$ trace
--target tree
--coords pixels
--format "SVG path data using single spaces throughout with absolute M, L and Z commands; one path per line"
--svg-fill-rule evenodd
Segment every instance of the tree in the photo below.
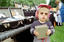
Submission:
M 50 0 L 49 6 L 50 5 L 53 7 L 51 8 L 55 8 L 57 6 L 55 2 L 55 0 Z
M 12 0 L 1 0 L 0 3 L 0 7 L 6 7 L 13 6 L 13 4 L 11 3 L 14 3 L 10 1 Z
M 46 0 L 0 0 L 0 7 L 5 7 L 14 6 L 13 2 L 15 1 L 16 2 L 25 4 L 32 5 L 34 4 L 32 3 L 34 3 L 38 5 L 41 3 L 46 3 Z
M 61 1 L 64 5 L 64 0 L 62 0 Z
M 20 2 L 25 4 L 32 5 L 33 5 L 33 3 L 37 4 L 38 5 L 41 3 L 46 3 L 46 0 L 20 0 Z
M 46 3 L 46 0 L 33 0 L 34 3 L 38 5 L 41 3 Z

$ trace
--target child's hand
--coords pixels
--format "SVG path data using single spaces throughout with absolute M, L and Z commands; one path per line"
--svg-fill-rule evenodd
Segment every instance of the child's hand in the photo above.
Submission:
M 34 34 L 37 36 L 39 36 L 39 33 L 35 30 L 34 29 Z
M 48 37 L 51 33 L 51 30 L 49 28 L 48 31 L 47 30 L 46 35 L 48 35 Z

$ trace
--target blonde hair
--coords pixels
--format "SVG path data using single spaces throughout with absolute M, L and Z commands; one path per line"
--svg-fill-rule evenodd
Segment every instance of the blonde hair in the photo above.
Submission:
M 56 8 L 56 11 L 60 10 L 59 9 L 58 5 Z
M 61 0 L 56 0 L 55 3 L 59 3 L 60 1 Z
M 49 12 L 50 12 L 49 8 L 45 6 L 43 6 L 49 10 Z M 42 8 L 44 7 L 40 7 L 38 11 Z

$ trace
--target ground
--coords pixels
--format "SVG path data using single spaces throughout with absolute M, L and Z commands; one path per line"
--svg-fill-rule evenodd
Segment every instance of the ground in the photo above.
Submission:
M 64 42 L 64 24 L 63 22 L 63 26 L 55 26 L 55 33 L 50 37 L 51 41 L 52 42 Z
M 7 39 L 2 42 L 14 42 L 14 40 L 10 38 Z

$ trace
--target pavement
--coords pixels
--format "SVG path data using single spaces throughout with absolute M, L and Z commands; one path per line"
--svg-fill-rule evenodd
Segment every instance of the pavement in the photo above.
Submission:
M 14 42 L 14 40 L 10 38 L 7 39 L 2 42 Z

